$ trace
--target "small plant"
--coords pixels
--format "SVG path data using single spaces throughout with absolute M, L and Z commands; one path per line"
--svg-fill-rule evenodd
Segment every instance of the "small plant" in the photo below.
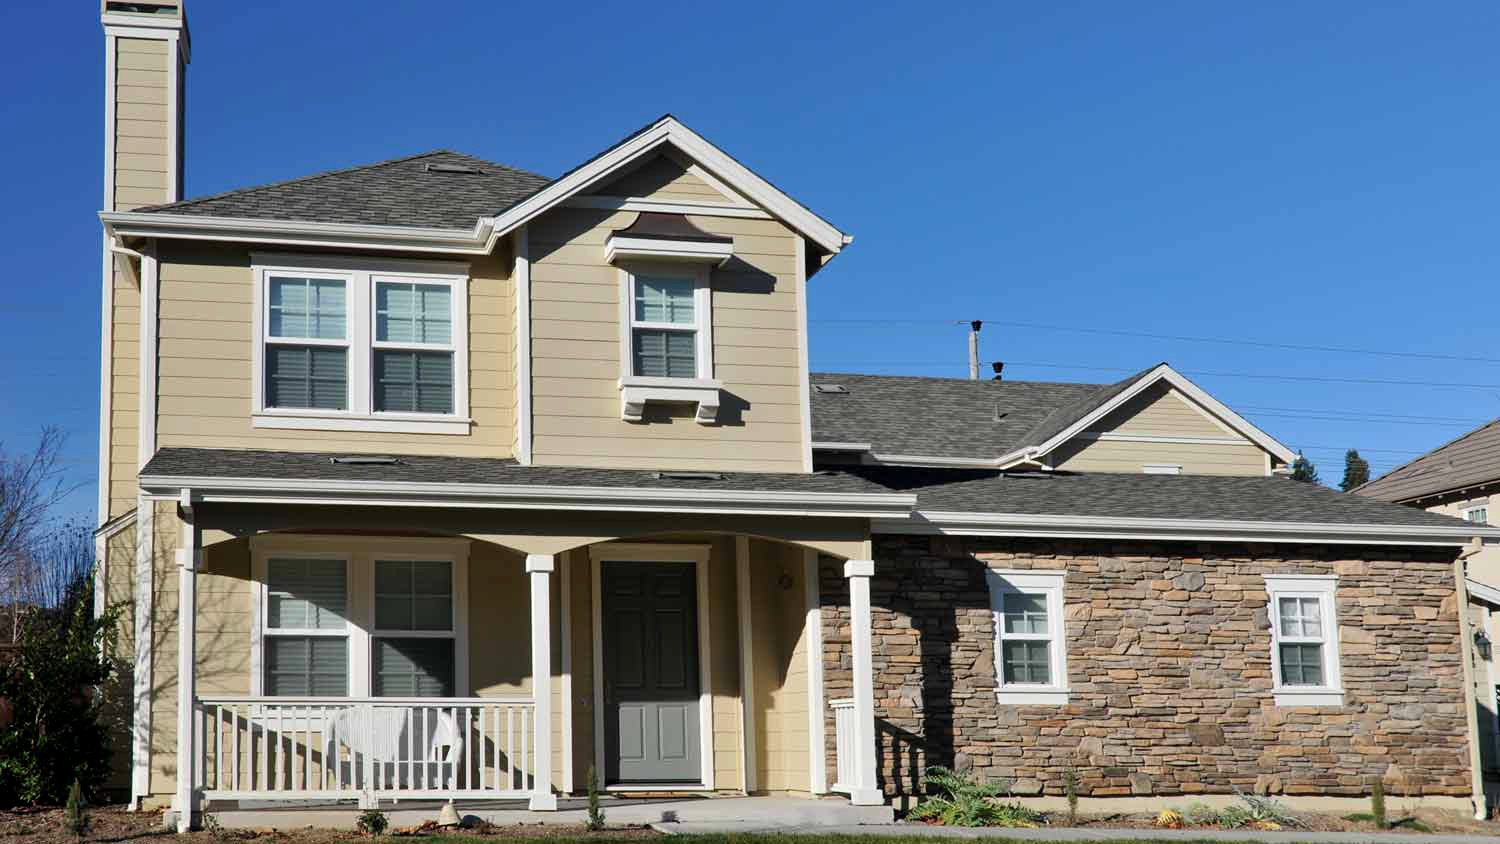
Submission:
M 1079 795 L 1078 796 L 1079 779 L 1077 769 L 1070 765 L 1064 770 L 1063 779 L 1064 787 L 1067 803 L 1067 819 L 1068 825 L 1073 826 L 1077 824 Z
M 1243 825 L 1254 826 L 1261 829 L 1274 830 L 1284 827 L 1304 827 L 1303 822 L 1289 811 L 1284 805 L 1272 798 L 1247 794 L 1236 787 L 1235 792 L 1244 805 L 1245 819 Z
M 594 832 L 603 830 L 606 824 L 605 813 L 601 804 L 596 769 L 591 765 L 588 770 L 587 779 L 587 809 L 586 830 Z
M 1206 804 L 1198 802 L 1189 805 L 1183 814 L 1188 822 L 1195 826 L 1216 826 L 1220 824 L 1220 813 Z
M 1377 777 L 1372 781 L 1371 800 L 1371 817 L 1377 828 L 1383 830 L 1388 828 L 1388 824 L 1383 777 Z
M 201 815 L 201 822 L 202 830 L 210 834 L 214 839 L 218 840 L 222 838 L 224 834 L 223 828 L 216 816 L 212 813 L 204 811 Z
M 979 782 L 971 776 L 960 774 L 942 766 L 934 766 L 926 771 L 925 782 L 934 793 L 922 800 L 909 814 L 909 818 L 949 826 L 978 827 L 984 826 L 1033 827 L 1040 825 L 1041 814 L 1014 802 L 1004 803 L 992 802 L 1006 793 L 997 785 Z
M 83 796 L 81 782 L 76 778 L 70 787 L 63 814 L 63 821 L 64 829 L 80 839 L 85 835 L 89 826 L 89 815 L 86 802 Z
M 1158 814 L 1153 823 L 1157 828 L 1172 829 L 1181 829 L 1185 824 L 1183 815 L 1177 811 L 1172 809 L 1165 809 Z
M 377 809 L 370 809 L 359 815 L 356 824 L 357 830 L 363 835 L 378 837 L 384 834 L 389 825 L 389 821 L 385 813 Z

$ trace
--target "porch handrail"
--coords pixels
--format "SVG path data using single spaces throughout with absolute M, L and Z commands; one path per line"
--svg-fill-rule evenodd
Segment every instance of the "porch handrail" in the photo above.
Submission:
M 530 696 L 518 695 L 487 697 L 346 697 L 239 695 L 200 695 L 196 698 L 201 705 L 255 704 L 260 703 L 283 705 L 340 705 L 363 704 L 401 706 L 434 706 L 533 705 L 535 700 Z
M 856 780 L 855 767 L 857 763 L 856 747 L 858 740 L 857 726 L 855 721 L 857 717 L 856 702 L 853 697 L 830 699 L 827 704 L 834 714 L 835 726 L 835 756 L 836 766 L 835 781 L 830 788 L 832 792 L 851 794 Z

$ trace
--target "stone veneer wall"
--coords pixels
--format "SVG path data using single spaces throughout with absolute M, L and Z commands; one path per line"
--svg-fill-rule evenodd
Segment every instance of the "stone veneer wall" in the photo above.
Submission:
M 1373 776 L 1385 777 L 1389 792 L 1468 796 L 1468 760 L 1458 621 L 1450 549 L 1291 546 L 886 536 L 875 539 L 876 574 L 872 586 L 875 699 L 883 787 L 890 796 L 916 793 L 919 772 L 933 763 L 970 769 L 986 779 L 1009 783 L 1016 794 L 1063 794 L 1063 772 L 1072 764 L 1087 797 L 1248 792 L 1344 796 L 1364 795 Z M 1066 569 L 1065 619 L 1071 700 L 1066 706 L 1000 706 L 995 698 L 994 629 L 984 572 L 985 568 Z M 1272 702 L 1269 633 L 1263 574 L 1339 574 L 1336 598 L 1345 706 L 1337 708 L 1279 708 Z M 847 588 L 840 565 L 824 560 L 821 588 L 827 698 L 847 697 L 851 691 Z M 834 771 L 832 717 L 827 722 L 829 772 Z

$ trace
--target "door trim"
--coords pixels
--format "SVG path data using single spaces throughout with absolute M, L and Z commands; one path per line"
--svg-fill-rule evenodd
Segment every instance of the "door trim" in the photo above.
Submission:
M 602 778 L 605 769 L 604 717 L 601 572 L 603 565 L 612 562 L 691 562 L 695 564 L 697 603 L 697 626 L 699 657 L 700 754 L 702 771 L 700 784 L 676 785 L 672 790 L 714 790 L 713 730 L 708 607 L 709 594 L 708 573 L 711 546 L 703 544 L 629 543 L 601 543 L 590 547 L 591 575 L 593 691 L 594 699 L 594 757 L 596 774 Z M 628 784 L 624 788 L 640 788 L 635 784 Z M 618 790 L 611 786 L 604 786 L 609 790 Z

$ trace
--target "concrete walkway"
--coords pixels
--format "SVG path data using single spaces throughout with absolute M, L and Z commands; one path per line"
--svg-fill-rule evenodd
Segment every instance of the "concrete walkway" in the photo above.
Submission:
M 1207 841 L 1222 842 L 1254 842 L 1258 844 L 1442 844 L 1498 844 L 1500 835 L 1471 834 L 1449 835 L 1397 832 L 1343 832 L 1224 830 L 1158 830 L 1154 829 L 1056 828 L 1021 829 L 944 827 L 913 823 L 805 826 L 757 824 L 752 818 L 730 823 L 688 822 L 651 824 L 655 829 L 672 834 L 735 833 L 759 833 L 833 835 L 886 835 L 1038 842 L 1089 842 L 1131 839 L 1135 840 L 1173 842 Z

